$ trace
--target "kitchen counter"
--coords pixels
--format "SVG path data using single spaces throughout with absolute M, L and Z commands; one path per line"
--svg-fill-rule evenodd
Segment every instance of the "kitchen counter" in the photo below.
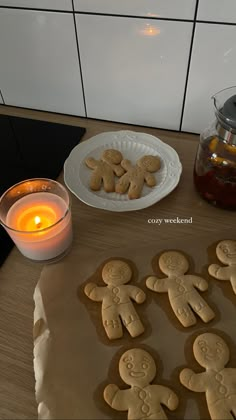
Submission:
M 73 246 L 80 247 L 90 247 L 92 255 L 101 251 L 135 245 L 135 246 L 155 243 L 158 239 L 169 239 L 171 249 L 171 240 L 199 236 L 220 230 L 232 229 L 235 224 L 235 213 L 218 209 L 213 207 L 201 199 L 194 189 L 192 175 L 194 160 L 198 143 L 198 136 L 142 127 L 125 125 L 85 119 L 24 110 L 0 106 L 0 113 L 39 119 L 82 126 L 86 127 L 87 131 L 83 141 L 100 132 L 126 129 L 153 134 L 176 149 L 183 164 L 183 171 L 179 185 L 171 194 L 158 203 L 148 208 L 138 211 L 122 213 L 114 213 L 90 207 L 80 201 L 71 194 L 72 202 L 73 230 L 76 234 Z M 29 419 L 38 418 L 34 396 L 33 352 L 32 330 L 33 326 L 33 292 L 42 269 L 44 265 L 31 262 L 26 259 L 14 248 L 0 270 L 0 392 L 1 396 L 0 413 L 0 419 Z M 160 218 L 168 218 L 191 219 L 191 223 L 160 224 L 152 222 Z M 63 181 L 63 173 L 59 180 Z

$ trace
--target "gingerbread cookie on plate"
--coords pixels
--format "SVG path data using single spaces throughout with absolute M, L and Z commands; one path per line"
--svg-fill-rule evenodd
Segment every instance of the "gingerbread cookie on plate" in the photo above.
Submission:
M 146 155 L 148 156 L 144 156 L 138 160 L 135 166 L 132 165 L 130 161 L 126 159 L 122 160 L 121 165 L 127 172 L 120 178 L 116 184 L 115 191 L 120 194 L 125 194 L 128 190 L 128 197 L 131 199 L 138 199 L 141 195 L 144 184 L 144 182 L 150 187 L 154 187 L 156 184 L 156 180 L 153 173 L 159 171 L 161 164 L 160 158 L 157 156 Z
M 100 160 L 97 160 L 92 157 L 89 157 L 85 160 L 86 166 L 93 170 L 93 172 L 90 178 L 90 187 L 93 191 L 97 191 L 101 189 L 102 183 L 106 192 L 115 192 L 115 175 L 119 177 L 124 174 L 124 170 L 120 164 L 123 158 L 123 157 L 120 151 L 113 149 L 106 149 L 103 153 Z

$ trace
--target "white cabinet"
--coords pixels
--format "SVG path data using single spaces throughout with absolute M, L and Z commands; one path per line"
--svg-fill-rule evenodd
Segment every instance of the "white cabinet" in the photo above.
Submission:
M 6 9 L 0 9 L 0 55 L 1 59 L 0 72 L 0 84 L 5 104 L 83 116 L 85 115 L 76 40 L 72 14 Z
M 110 14 L 116 14 L 136 16 L 159 17 L 187 19 L 193 19 L 196 5 L 196 0 L 147 0 L 74 0 L 75 10 L 79 12 L 105 13 Z
M 0 6 L 13 7 L 20 7 L 29 8 L 44 9 L 63 10 L 67 11 L 72 10 L 72 0 L 0 0 Z
M 147 19 L 140 19 L 121 17 L 82 15 L 77 15 L 77 25 L 87 111 L 88 117 L 110 120 L 157 127 L 163 127 L 178 130 L 180 121 L 192 29 L 192 23 L 182 22 L 155 21 Z
M 196 26 L 188 84 L 182 130 L 199 133 L 208 126 L 210 122 L 214 119 L 212 95 L 218 91 L 236 84 L 235 74 L 236 62 L 235 40 L 236 38 L 236 26 L 198 23 Z
M 225 22 L 229 22 L 236 23 L 236 0 L 201 0 L 199 1 L 197 19 L 206 21 Z

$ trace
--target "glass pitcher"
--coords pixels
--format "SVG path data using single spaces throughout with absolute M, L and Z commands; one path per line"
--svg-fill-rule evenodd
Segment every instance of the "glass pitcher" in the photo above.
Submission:
M 194 171 L 194 182 L 197 190 L 204 199 L 216 206 L 232 210 L 236 210 L 236 86 L 219 91 L 213 97 L 216 119 L 213 124 L 202 133 L 200 137 L 200 141 L 196 157 Z

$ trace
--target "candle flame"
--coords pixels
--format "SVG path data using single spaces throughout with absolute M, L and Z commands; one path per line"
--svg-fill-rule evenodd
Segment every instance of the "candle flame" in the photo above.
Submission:
M 35 222 L 36 227 L 39 228 L 41 227 L 41 218 L 39 216 L 35 216 L 34 220 Z

